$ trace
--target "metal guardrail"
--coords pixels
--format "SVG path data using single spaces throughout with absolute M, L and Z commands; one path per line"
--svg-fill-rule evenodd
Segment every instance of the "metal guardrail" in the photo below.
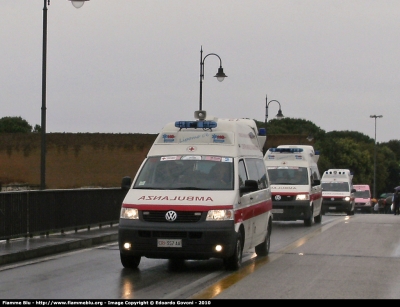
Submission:
M 0 240 L 8 240 L 13 238 L 26 237 L 32 237 L 36 235 L 46 235 L 71 230 L 75 230 L 92 227 L 118 223 L 121 205 L 127 191 L 120 188 L 101 188 L 97 189 L 36 190 L 5 192 L 0 192 Z

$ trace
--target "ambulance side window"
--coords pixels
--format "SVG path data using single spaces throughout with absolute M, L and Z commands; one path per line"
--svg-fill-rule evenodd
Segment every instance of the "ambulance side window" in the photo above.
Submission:
M 263 160 L 257 159 L 256 162 L 257 166 L 257 170 L 259 174 L 260 182 L 260 188 L 264 189 L 268 187 L 269 186 L 268 181 L 266 169 L 265 164 Z
M 245 180 L 247 180 L 248 179 L 245 166 L 243 160 L 240 160 L 238 164 L 239 176 L 239 187 L 243 187 L 245 184 Z
M 267 181 L 267 177 L 265 167 L 265 165 L 262 159 L 248 158 L 250 159 L 245 159 L 249 177 L 249 179 L 256 180 L 258 183 L 258 188 L 260 189 L 264 189 L 268 186 Z
M 320 180 L 320 175 L 317 167 L 311 167 L 311 171 L 312 179 L 315 180 Z

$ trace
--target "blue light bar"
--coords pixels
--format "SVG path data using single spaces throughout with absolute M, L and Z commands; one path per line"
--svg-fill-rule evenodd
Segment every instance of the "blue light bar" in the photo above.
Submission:
M 196 128 L 194 129 L 201 128 L 208 129 L 215 128 L 217 127 L 217 123 L 214 121 L 176 121 L 175 123 L 175 127 L 180 128 Z
M 303 152 L 303 148 L 269 148 L 269 151 L 273 152 L 286 153 L 296 153 Z
M 260 128 L 259 131 L 258 135 L 261 136 L 266 136 L 266 129 L 264 128 Z

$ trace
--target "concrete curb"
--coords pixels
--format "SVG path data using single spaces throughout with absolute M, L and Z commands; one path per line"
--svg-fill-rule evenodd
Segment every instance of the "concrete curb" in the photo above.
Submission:
M 101 244 L 118 240 L 118 232 L 115 233 L 107 234 L 95 236 L 90 238 L 65 238 L 60 242 L 50 243 L 46 245 L 39 246 L 32 248 L 28 246 L 30 245 L 22 242 L 21 241 L 21 245 L 25 244 L 25 247 L 17 248 L 10 248 L 7 254 L 0 255 L 0 265 L 3 265 L 36 258 L 55 254 L 79 249 L 86 248 Z

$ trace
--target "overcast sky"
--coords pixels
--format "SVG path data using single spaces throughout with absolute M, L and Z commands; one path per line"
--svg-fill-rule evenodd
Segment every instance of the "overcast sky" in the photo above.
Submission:
M 204 60 L 203 109 L 214 116 L 226 118 L 249 118 L 265 121 L 265 100 L 279 100 L 285 117 L 309 120 L 327 132 L 347 130 L 360 132 L 374 138 L 375 120 L 369 115 L 384 115 L 377 121 L 377 142 L 399 140 L 400 110 L 400 0 L 90 0 L 77 10 L 68 0 L 50 0 L 47 13 L 47 132 L 98 133 L 157 133 L 169 121 L 194 119 L 194 111 L 199 109 L 200 75 L 200 48 L 203 47 L 203 57 L 214 52 L 221 58 L 224 71 L 228 77 L 220 83 L 214 77 L 220 65 L 218 57 L 210 55 Z M 41 124 L 42 86 L 43 0 L 0 0 L 0 117 L 20 116 L 33 126 Z M 278 103 L 270 102 L 268 120 L 278 113 Z

